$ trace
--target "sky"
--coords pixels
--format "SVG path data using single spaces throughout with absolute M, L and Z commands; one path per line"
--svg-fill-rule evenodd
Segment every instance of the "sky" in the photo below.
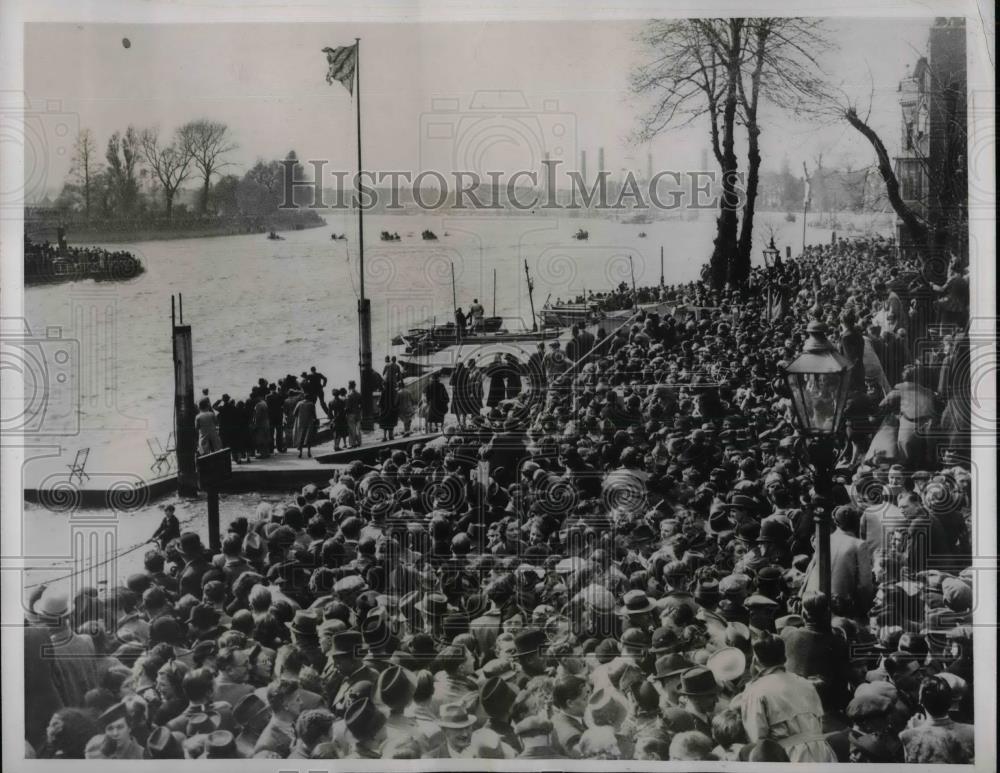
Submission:
M 190 119 L 207 118 L 227 123 L 239 148 L 229 155 L 230 171 L 240 174 L 257 159 L 274 160 L 293 148 L 301 159 L 324 159 L 329 169 L 356 170 L 355 111 L 351 95 L 339 84 L 327 85 L 322 47 L 345 45 L 361 37 L 361 95 L 364 167 L 371 170 L 494 169 L 540 168 L 540 154 L 546 151 L 577 169 L 580 150 L 586 150 L 589 176 L 596 169 L 598 147 L 605 147 L 605 168 L 617 174 L 624 166 L 644 173 L 650 152 L 655 169 L 697 169 L 708 146 L 707 121 L 664 133 L 647 146 L 630 144 L 641 106 L 627 89 L 630 70 L 648 55 L 636 40 L 642 24 L 634 21 L 568 21 L 560 22 L 376 24 L 244 24 L 160 25 L 29 24 L 25 34 L 25 88 L 38 129 L 32 136 L 34 163 L 43 165 L 45 191 L 57 192 L 69 169 L 76 129 L 92 129 L 102 151 L 111 133 L 132 124 L 139 128 L 157 126 L 165 136 Z M 827 77 L 866 106 L 873 83 L 876 99 L 870 119 L 892 152 L 899 142 L 897 82 L 924 51 L 931 19 L 833 20 L 826 22 L 834 48 L 821 60 Z M 786 155 L 794 171 L 823 153 L 824 165 L 869 164 L 874 157 L 866 143 L 843 121 L 798 120 L 784 112 L 765 107 L 761 143 L 765 169 L 777 169 Z

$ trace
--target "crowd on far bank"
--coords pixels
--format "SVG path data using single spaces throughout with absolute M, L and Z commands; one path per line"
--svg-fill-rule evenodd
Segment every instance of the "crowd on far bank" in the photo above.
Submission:
M 61 264 L 79 269 L 98 271 L 114 270 L 122 264 L 126 263 L 135 264 L 136 260 L 132 253 L 122 250 L 109 250 L 99 247 L 70 247 L 63 242 L 54 244 L 47 241 L 36 243 L 25 235 L 24 248 L 24 267 L 26 279 L 36 275 L 51 273 L 54 265 Z
M 358 461 L 275 507 L 265 503 L 225 524 L 220 550 L 208 550 L 199 531 L 182 531 L 169 506 L 142 568 L 110 589 L 38 587 L 25 600 L 25 702 L 28 757 L 111 759 L 542 759 L 794 762 L 970 763 L 974 761 L 972 506 L 967 273 L 955 261 L 945 277 L 930 276 L 880 239 L 862 239 L 807 249 L 801 257 L 754 270 L 750 288 L 717 290 L 698 282 L 668 291 L 680 310 L 666 315 L 641 311 L 621 327 L 567 347 L 544 343 L 537 364 L 496 360 L 504 388 L 481 391 L 474 364 L 439 400 L 434 418 L 456 417 L 432 437 L 380 453 L 372 466 Z M 837 460 L 821 477 L 805 453 L 783 372 L 801 349 L 811 322 L 825 323 L 830 341 L 851 364 L 844 423 L 834 436 Z M 321 405 L 323 374 L 257 385 L 253 413 L 285 408 L 280 389 Z M 817 557 L 816 521 L 831 523 L 829 593 Z M 250 449 L 281 448 L 272 423 Z

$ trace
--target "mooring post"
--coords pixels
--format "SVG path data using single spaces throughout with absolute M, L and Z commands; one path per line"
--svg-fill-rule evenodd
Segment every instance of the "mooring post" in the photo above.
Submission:
M 193 497 L 198 495 L 198 483 L 196 463 L 197 433 L 195 426 L 195 412 L 192 337 L 190 325 L 183 325 L 183 313 L 182 298 L 178 295 L 179 319 L 174 317 L 172 300 L 172 327 L 175 386 L 174 419 L 175 428 L 178 492 L 181 496 Z

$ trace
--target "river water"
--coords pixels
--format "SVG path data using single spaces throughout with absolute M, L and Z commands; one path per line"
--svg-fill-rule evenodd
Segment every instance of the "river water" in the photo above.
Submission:
M 192 326 L 196 389 L 209 388 L 214 399 L 226 392 L 241 396 L 262 376 L 271 380 L 316 365 L 338 387 L 357 374 L 356 298 L 359 289 L 355 219 L 344 212 L 327 212 L 327 227 L 283 234 L 283 241 L 269 241 L 262 234 L 158 241 L 121 245 L 141 257 L 147 271 L 135 280 L 118 284 L 86 282 L 30 288 L 25 293 L 26 316 L 35 336 L 53 326 L 79 346 L 79 399 L 62 394 L 50 400 L 45 423 L 58 435 L 59 451 L 25 466 L 24 483 L 29 487 L 68 464 L 77 448 L 91 448 L 88 472 L 148 475 L 152 458 L 146 440 L 165 443 L 172 427 L 173 381 L 170 328 L 171 294 L 183 294 L 184 322 Z M 659 283 L 661 245 L 667 284 L 695 280 L 710 251 L 714 228 L 712 212 L 702 212 L 701 219 L 663 221 L 642 225 L 574 217 L 490 217 L 370 216 L 365 219 L 365 291 L 372 301 L 374 355 L 379 364 L 394 334 L 423 320 L 451 320 L 454 269 L 457 303 L 465 310 L 475 297 L 492 313 L 496 271 L 496 314 L 531 320 L 523 266 L 526 260 L 535 283 L 534 304 L 631 282 L 632 269 L 638 286 Z M 773 227 L 778 247 L 802 245 L 802 222 L 788 223 L 780 212 L 757 217 L 755 262 Z M 808 242 L 829 241 L 830 230 L 808 227 Z M 380 242 L 382 229 L 400 233 L 401 243 Z M 426 227 L 440 236 L 437 242 L 423 241 L 419 234 Z M 586 242 L 572 238 L 578 227 L 590 232 Z M 347 233 L 348 241 L 331 241 L 331 233 Z

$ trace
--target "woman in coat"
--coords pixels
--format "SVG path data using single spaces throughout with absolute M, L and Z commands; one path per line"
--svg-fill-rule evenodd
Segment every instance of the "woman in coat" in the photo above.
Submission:
M 216 414 L 212 411 L 211 400 L 206 397 L 199 401 L 199 412 L 196 416 L 195 423 L 198 434 L 198 450 L 200 456 L 221 450 L 222 446 Z
M 334 451 L 340 450 L 342 443 L 346 448 L 348 435 L 348 426 L 346 416 L 346 404 L 345 400 L 346 390 L 342 388 L 338 390 L 334 390 L 330 404 L 334 438 Z
M 316 399 L 315 395 L 306 395 L 296 406 L 293 412 L 294 425 L 293 434 L 293 441 L 298 450 L 298 458 L 302 458 L 302 448 L 306 446 L 308 458 L 311 458 L 311 445 L 313 441 L 313 428 L 317 418 L 315 403 Z
M 425 389 L 424 395 L 427 402 L 427 423 L 429 431 L 439 431 L 448 411 L 449 399 L 448 393 L 444 385 L 440 381 L 439 373 L 433 373 Z

